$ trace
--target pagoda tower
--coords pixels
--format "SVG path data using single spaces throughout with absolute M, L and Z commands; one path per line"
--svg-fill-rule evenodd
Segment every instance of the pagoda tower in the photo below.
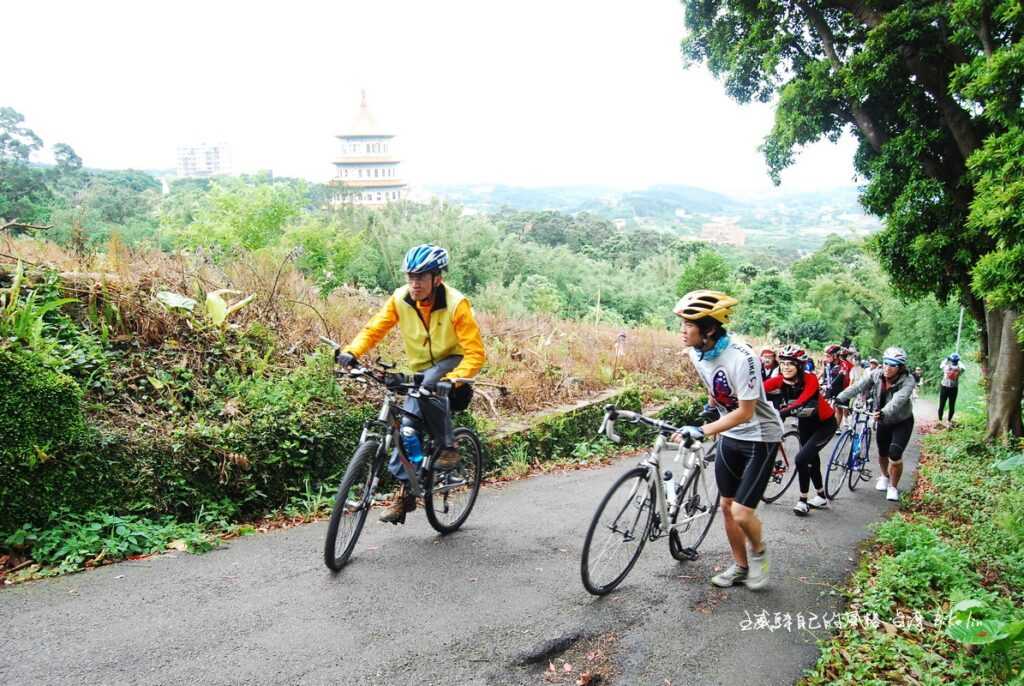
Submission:
M 337 202 L 368 206 L 381 206 L 404 199 L 406 187 L 399 175 L 400 160 L 396 156 L 393 140 L 394 134 L 387 133 L 377 122 L 368 109 L 365 89 L 359 110 L 347 131 L 336 136 L 340 141 L 340 152 L 334 163 L 337 173 L 331 183 L 342 188 L 344 192 L 338 196 Z

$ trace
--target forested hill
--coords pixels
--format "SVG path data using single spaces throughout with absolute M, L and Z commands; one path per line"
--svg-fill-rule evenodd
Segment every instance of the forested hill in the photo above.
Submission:
M 550 210 L 571 214 L 586 212 L 608 219 L 625 221 L 627 226 L 658 229 L 684 236 L 699 237 L 706 232 L 721 233 L 722 227 L 734 227 L 742 231 L 742 243 L 754 246 L 775 245 L 780 238 L 797 239 L 804 248 L 819 248 L 828 234 L 836 234 L 852 238 L 861 237 L 880 228 L 879 221 L 864 213 L 857 200 L 857 189 L 851 186 L 813 192 L 791 193 L 769 193 L 753 196 L 735 197 L 696 187 L 677 185 L 656 185 L 640 190 L 626 190 L 605 186 L 524 187 L 501 185 L 435 185 L 426 189 L 435 196 L 461 205 L 472 211 L 490 213 L 506 208 L 518 210 Z

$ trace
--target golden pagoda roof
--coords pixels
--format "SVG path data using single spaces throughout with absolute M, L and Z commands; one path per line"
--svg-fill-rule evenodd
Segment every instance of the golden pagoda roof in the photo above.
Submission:
M 346 132 L 341 133 L 336 136 L 340 138 L 353 137 L 392 137 L 394 134 L 387 133 L 379 124 L 368 108 L 366 94 L 365 90 L 363 90 L 360 108 Z

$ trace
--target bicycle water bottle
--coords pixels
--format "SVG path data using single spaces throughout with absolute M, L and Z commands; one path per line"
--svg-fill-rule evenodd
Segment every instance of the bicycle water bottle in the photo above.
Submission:
M 852 450 L 855 460 L 859 458 L 860 452 L 860 433 L 853 435 L 853 441 Z
M 414 465 L 419 465 L 423 460 L 422 443 L 415 429 L 409 425 L 401 428 L 401 436 L 404 448 L 409 459 Z

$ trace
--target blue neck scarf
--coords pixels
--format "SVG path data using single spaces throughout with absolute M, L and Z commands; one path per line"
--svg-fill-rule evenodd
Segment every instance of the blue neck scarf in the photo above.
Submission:
M 730 340 L 729 336 L 722 336 L 716 343 L 713 348 L 707 351 L 698 350 L 698 354 L 699 360 L 703 361 L 706 360 L 711 361 L 719 357 L 724 350 L 730 345 Z

